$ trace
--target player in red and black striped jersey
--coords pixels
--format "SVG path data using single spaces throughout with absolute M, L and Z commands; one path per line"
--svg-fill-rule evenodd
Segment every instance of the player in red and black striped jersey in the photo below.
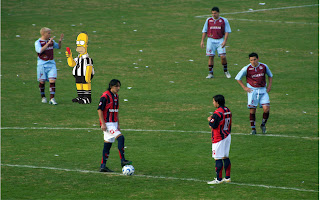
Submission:
M 212 131 L 212 156 L 215 160 L 216 164 L 216 170 L 217 178 L 214 180 L 207 183 L 210 184 L 219 184 L 225 182 L 231 182 L 230 174 L 231 168 L 231 163 L 229 158 L 229 154 L 231 141 L 231 134 L 232 114 L 229 108 L 225 107 L 225 101 L 224 96 L 220 95 L 213 96 L 213 105 L 217 108 L 213 115 L 208 117 L 209 125 Z M 224 166 L 226 175 L 224 179 L 222 179 L 223 164 L 224 162 Z
M 113 171 L 106 167 L 106 163 L 108 159 L 111 147 L 117 138 L 118 142 L 118 146 L 119 154 L 121 161 L 121 167 L 131 164 L 132 162 L 125 159 L 124 152 L 124 141 L 125 141 L 124 137 L 120 131 L 118 116 L 119 102 L 118 92 L 120 89 L 121 84 L 119 80 L 114 79 L 110 81 L 108 90 L 102 94 L 99 104 L 98 109 L 98 113 L 100 121 L 101 128 L 103 132 L 104 136 L 104 145 L 102 159 L 101 163 L 100 172 L 111 172 Z

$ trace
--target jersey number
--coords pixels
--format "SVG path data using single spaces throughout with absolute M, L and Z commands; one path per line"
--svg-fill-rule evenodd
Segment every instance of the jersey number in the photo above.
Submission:
M 225 118 L 224 129 L 222 130 L 228 130 L 229 128 L 230 122 L 230 118 Z

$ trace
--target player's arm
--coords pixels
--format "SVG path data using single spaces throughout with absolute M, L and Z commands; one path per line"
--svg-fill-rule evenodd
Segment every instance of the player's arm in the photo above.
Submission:
M 211 120 L 209 122 L 209 126 L 213 128 L 214 129 L 218 128 L 219 124 L 222 119 L 222 114 L 221 117 L 217 114 L 216 113 L 211 116 Z
M 64 37 L 64 34 L 62 33 L 59 40 L 58 44 L 59 46 L 59 50 L 62 46 L 62 41 Z
M 106 131 L 106 123 L 104 119 L 103 113 L 103 109 L 104 110 L 107 103 L 107 99 L 105 97 L 101 97 L 100 100 L 99 104 L 98 109 L 97 108 L 99 118 L 101 123 L 101 129 L 102 131 Z
M 207 35 L 207 31 L 208 21 L 209 18 L 208 18 L 205 23 L 203 27 L 202 34 L 201 45 L 200 43 L 201 48 L 202 48 L 206 47 L 204 45 L 204 41 Z
M 224 18 L 225 22 L 225 34 L 223 43 L 221 44 L 222 48 L 225 47 L 226 43 L 227 43 L 228 37 L 231 32 L 230 24 L 229 24 L 228 20 Z
M 204 32 L 202 34 L 201 44 L 201 48 L 204 48 L 205 47 L 204 42 L 205 39 L 207 34 L 208 33 Z
M 66 50 L 65 54 L 66 52 L 67 62 L 70 67 L 72 67 L 76 66 L 76 63 L 72 57 L 72 53 L 69 47 L 67 47 L 67 52 Z
M 221 45 L 221 46 L 223 49 L 226 45 L 229 34 L 229 32 L 225 32 L 224 40 Z
M 267 89 L 267 93 L 269 93 L 271 91 L 272 81 L 272 77 L 269 77 L 268 75 L 268 81 L 269 81 Z
M 239 84 L 245 91 L 250 93 L 250 92 L 253 90 L 247 87 L 243 84 L 242 80 L 237 80 L 237 81 Z
M 35 45 L 36 51 L 37 53 L 41 54 L 42 53 L 48 48 L 49 44 L 53 42 L 53 39 L 54 37 L 50 39 L 45 45 L 41 47 L 40 42 L 37 42 L 39 43 Z M 40 45 L 40 49 L 39 47 Z
M 236 76 L 235 78 L 240 86 L 245 90 L 245 91 L 250 93 L 250 92 L 253 90 L 249 88 L 244 85 L 241 79 L 242 79 L 243 76 L 246 76 L 247 66 L 245 68 L 244 66 Z

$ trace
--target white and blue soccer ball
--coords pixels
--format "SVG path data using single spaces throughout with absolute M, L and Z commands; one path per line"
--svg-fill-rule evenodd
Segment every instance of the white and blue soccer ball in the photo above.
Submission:
M 122 169 L 122 173 L 125 175 L 130 176 L 134 174 L 135 170 L 133 166 L 131 165 L 125 165 Z

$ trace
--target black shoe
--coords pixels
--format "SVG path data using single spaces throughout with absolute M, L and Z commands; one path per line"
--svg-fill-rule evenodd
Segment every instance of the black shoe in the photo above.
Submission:
M 90 104 L 91 103 L 89 98 L 85 97 L 83 98 L 82 98 L 77 102 L 80 104 Z
M 100 168 L 100 172 L 115 172 L 113 171 L 107 167 L 103 168 Z
M 75 103 L 79 101 L 81 98 L 79 97 L 75 97 L 77 98 L 72 99 L 72 102 L 76 102 Z
M 132 161 L 124 160 L 125 161 L 121 161 L 121 165 L 122 167 L 126 165 L 131 165 L 132 163 Z

